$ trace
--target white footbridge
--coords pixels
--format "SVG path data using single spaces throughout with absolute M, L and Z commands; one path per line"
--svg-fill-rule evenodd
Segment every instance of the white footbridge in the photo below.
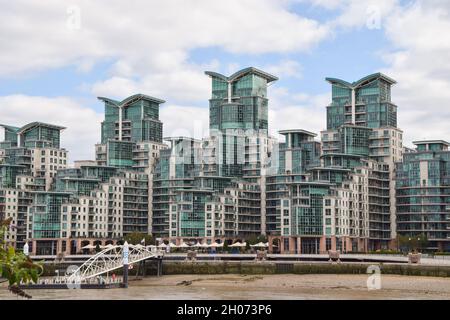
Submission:
M 90 258 L 79 267 L 67 271 L 71 274 L 67 276 L 66 281 L 69 283 L 82 283 L 107 273 L 123 268 L 124 264 L 124 258 L 123 245 L 109 245 L 108 247 Z M 132 265 L 148 259 L 162 259 L 164 252 L 154 247 L 147 247 L 139 244 L 137 245 L 128 245 L 128 265 Z

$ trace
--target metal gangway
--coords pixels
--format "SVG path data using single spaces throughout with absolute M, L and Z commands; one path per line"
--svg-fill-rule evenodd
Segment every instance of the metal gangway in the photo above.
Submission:
M 80 283 L 85 282 L 88 280 L 124 267 L 124 245 L 109 245 L 108 247 L 90 258 L 75 270 L 71 270 L 70 275 L 67 275 L 65 279 L 67 283 Z M 162 259 L 164 252 L 152 246 L 147 247 L 139 244 L 135 245 L 127 245 L 127 264 L 130 265 L 149 259 Z

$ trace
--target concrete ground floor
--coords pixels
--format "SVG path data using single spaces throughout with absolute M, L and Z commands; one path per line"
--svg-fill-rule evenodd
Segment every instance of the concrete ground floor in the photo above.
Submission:
M 306 236 L 269 236 L 269 253 L 294 254 L 324 254 L 331 250 L 332 251 L 339 251 L 343 253 L 360 252 L 366 252 L 379 250 L 396 249 L 396 242 L 393 240 L 377 240 L 366 238 L 339 237 L 333 236 L 329 237 L 325 236 L 315 236 L 310 237 Z
M 397 248 L 395 240 L 376 240 L 364 238 L 340 237 L 333 236 L 329 237 L 323 236 L 268 236 L 268 253 L 295 254 L 325 254 L 330 250 L 344 253 L 359 252 L 366 252 L 384 249 L 390 249 L 394 250 Z M 95 250 L 94 248 L 90 249 L 82 249 L 86 246 L 105 246 L 109 244 L 115 245 L 123 243 L 123 240 L 117 239 L 81 238 L 62 238 L 54 239 L 51 238 L 47 239 L 33 239 L 29 242 L 31 255 L 55 255 L 62 254 L 66 255 L 83 254 L 87 254 Z M 173 243 L 180 246 L 183 243 L 190 245 L 198 243 L 210 244 L 215 243 L 226 243 L 230 245 L 238 241 L 242 243 L 247 240 L 244 238 L 236 237 L 232 238 L 218 237 L 200 237 L 184 238 L 178 237 L 176 238 L 160 238 L 158 242 Z M 240 249 L 245 250 L 245 247 Z
M 122 242 L 121 240 L 109 239 L 87 238 L 76 239 L 72 238 L 50 238 L 46 239 L 32 239 L 30 242 L 30 253 L 33 255 L 55 255 L 62 254 L 66 255 L 81 254 L 86 254 L 91 252 L 96 249 L 84 249 L 82 248 L 89 245 L 94 247 L 101 246 L 105 246 L 109 244 L 114 245 Z

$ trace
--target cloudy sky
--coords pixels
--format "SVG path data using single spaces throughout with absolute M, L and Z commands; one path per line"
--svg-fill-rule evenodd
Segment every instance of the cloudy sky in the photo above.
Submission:
M 229 74 L 249 66 L 258 67 L 281 78 L 269 88 L 270 129 L 274 136 L 279 129 L 301 128 L 316 132 L 325 129 L 325 107 L 330 101 L 330 88 L 323 78 L 332 76 L 352 82 L 374 72 L 383 72 L 398 81 L 393 91 L 393 100 L 399 107 L 399 125 L 405 132 L 406 145 L 417 139 L 450 139 L 450 0 L 226 0 L 107 0 L 64 1 L 60 0 L 0 0 L 0 122 L 18 126 L 37 120 L 62 125 L 68 128 L 63 135 L 63 146 L 70 150 L 70 160 L 94 158 L 94 144 L 100 140 L 100 123 L 103 117 L 103 104 L 95 98 L 105 96 L 121 100 L 134 93 L 144 93 L 167 101 L 161 109 L 161 119 L 164 123 L 164 136 L 179 135 L 206 136 L 208 126 L 208 102 L 211 84 L 204 71 L 209 70 Z

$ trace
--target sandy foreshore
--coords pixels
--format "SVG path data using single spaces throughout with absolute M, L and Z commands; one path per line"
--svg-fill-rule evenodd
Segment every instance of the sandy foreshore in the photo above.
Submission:
M 252 299 L 260 300 L 283 299 L 351 299 L 441 299 L 450 300 L 450 278 L 439 278 L 385 275 L 381 275 L 381 290 L 368 290 L 367 283 L 368 275 L 288 275 L 177 275 L 157 277 L 148 277 L 144 279 L 132 281 L 128 289 L 86 290 L 28 290 L 34 299 L 91 299 L 95 300 L 108 299 L 173 299 L 177 300 L 186 299 L 237 299 L 241 300 Z M 6 290 L 4 284 L 0 289 L 0 299 L 17 299 Z

